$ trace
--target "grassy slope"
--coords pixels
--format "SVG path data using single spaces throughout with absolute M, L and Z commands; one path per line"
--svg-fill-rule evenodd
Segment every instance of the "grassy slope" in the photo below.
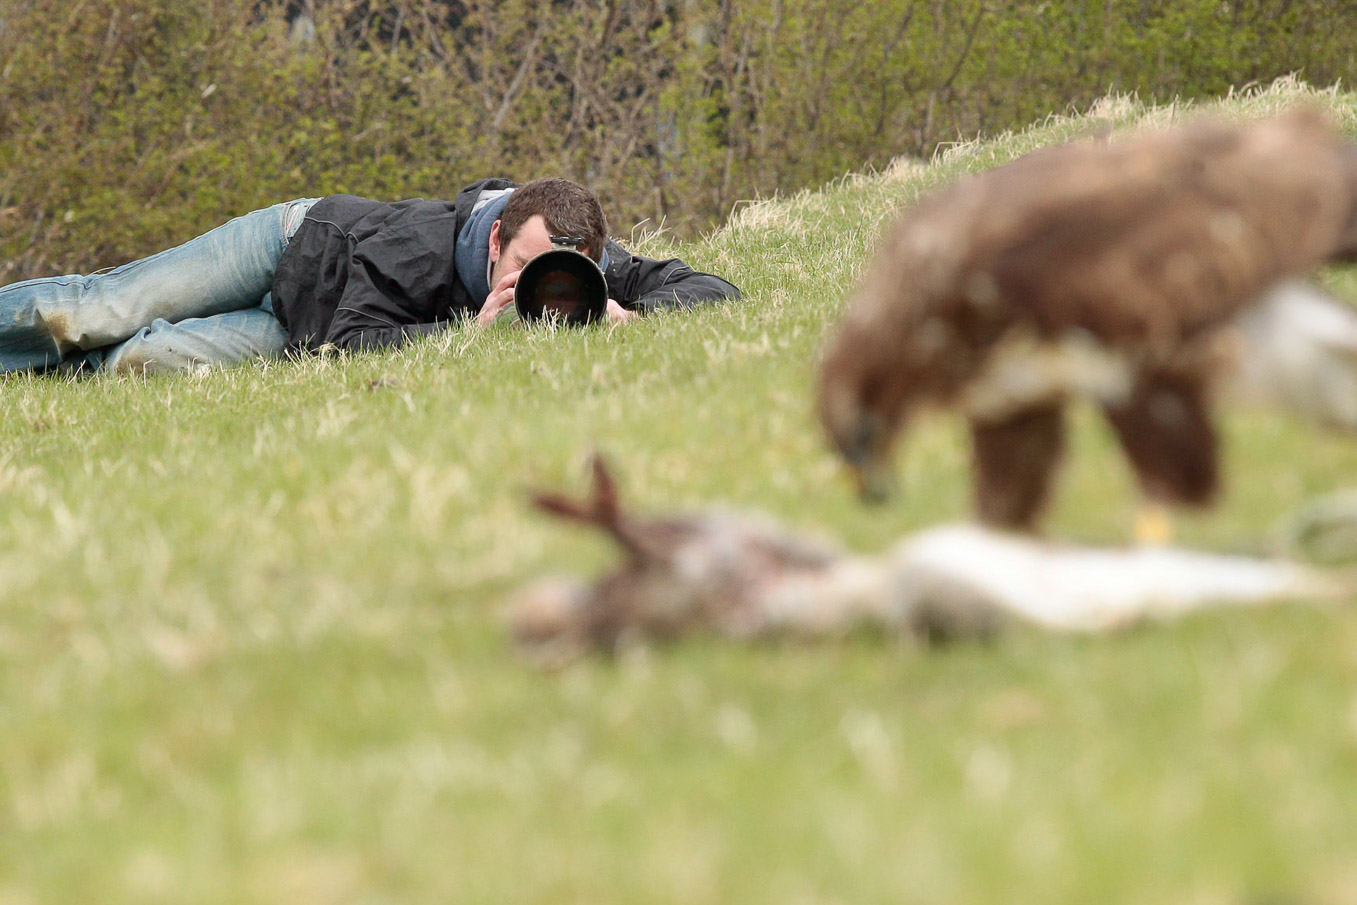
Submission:
M 584 454 L 596 443 L 616 461 L 628 496 L 647 508 L 726 501 L 875 550 L 906 530 L 964 513 L 967 488 L 959 426 L 937 417 L 912 436 L 903 466 L 907 503 L 871 513 L 852 501 L 808 416 L 813 353 L 885 215 L 924 188 L 1098 126 L 1088 117 L 1069 119 L 784 201 L 751 205 L 710 240 L 676 250 L 696 264 L 728 273 L 749 292 L 748 303 L 681 317 L 661 317 L 611 333 L 458 333 L 397 353 L 141 381 L 67 383 L 16 376 L 0 382 L 0 903 L 103 902 L 1234 902 L 1276 895 L 1314 902 L 1357 900 L 1357 613 L 1303 608 L 1203 617 L 1099 641 L 1022 635 L 995 646 L 921 652 L 872 638 L 837 645 L 745 648 L 702 640 L 625 664 L 591 663 L 540 675 L 507 656 L 496 615 L 505 591 L 544 570 L 593 571 L 612 557 L 605 544 L 532 516 L 521 503 L 525 486 L 582 487 Z M 1218 511 L 1183 523 L 1184 540 L 1217 549 L 1256 549 L 1283 515 L 1311 496 L 1349 483 L 1357 448 L 1278 417 L 1236 414 L 1227 419 L 1229 494 Z M 1081 415 L 1053 527 L 1065 535 L 1106 541 L 1126 536 L 1132 499 L 1126 470 L 1099 423 Z M 1258 116 L 1298 93 L 1287 88 L 1226 103 L 1232 113 Z M 1121 101 L 1098 113 L 1122 126 L 1174 116 Z M 1357 97 L 1320 96 L 1354 127 Z M 1338 273 L 1329 284 L 1357 298 L 1357 279 Z

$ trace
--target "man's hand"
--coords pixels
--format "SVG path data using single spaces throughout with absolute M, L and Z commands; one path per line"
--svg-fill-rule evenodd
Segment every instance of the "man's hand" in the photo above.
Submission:
M 514 288 L 522 270 L 517 270 L 503 276 L 492 290 L 476 316 L 475 323 L 480 326 L 488 326 L 493 323 L 500 312 L 514 302 Z
M 637 312 L 623 308 L 618 302 L 610 298 L 607 302 L 606 307 L 606 311 L 607 319 L 610 324 L 621 324 L 635 319 L 640 316 Z

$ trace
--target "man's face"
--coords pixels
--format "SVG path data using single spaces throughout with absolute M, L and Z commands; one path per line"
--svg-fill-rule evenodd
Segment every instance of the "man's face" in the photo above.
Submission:
M 542 215 L 534 215 L 523 224 L 518 233 L 507 245 L 502 245 L 499 234 L 500 222 L 496 221 L 492 226 L 489 247 L 490 260 L 492 264 L 490 282 L 492 290 L 505 275 L 521 270 L 534 256 L 552 249 L 549 232 Z

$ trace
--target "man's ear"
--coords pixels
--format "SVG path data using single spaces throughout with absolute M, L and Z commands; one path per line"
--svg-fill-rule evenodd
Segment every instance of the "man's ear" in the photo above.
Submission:
M 497 263 L 501 253 L 500 232 L 501 220 L 495 220 L 491 228 L 488 247 L 489 251 L 489 259 L 491 263 Z

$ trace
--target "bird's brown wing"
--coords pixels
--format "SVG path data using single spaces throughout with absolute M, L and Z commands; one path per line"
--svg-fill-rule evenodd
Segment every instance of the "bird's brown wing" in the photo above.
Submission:
M 1278 281 L 1321 264 L 1334 249 L 1348 210 L 1340 145 L 1321 120 L 1300 114 L 1249 126 L 1206 123 L 1111 146 L 1084 144 L 1053 149 L 979 176 L 971 190 L 984 198 L 971 205 L 996 212 L 994 217 L 977 221 L 972 237 L 972 254 L 962 268 L 992 276 L 1000 296 L 1050 332 L 1077 325 L 1107 340 L 1176 340 L 1226 319 Z

